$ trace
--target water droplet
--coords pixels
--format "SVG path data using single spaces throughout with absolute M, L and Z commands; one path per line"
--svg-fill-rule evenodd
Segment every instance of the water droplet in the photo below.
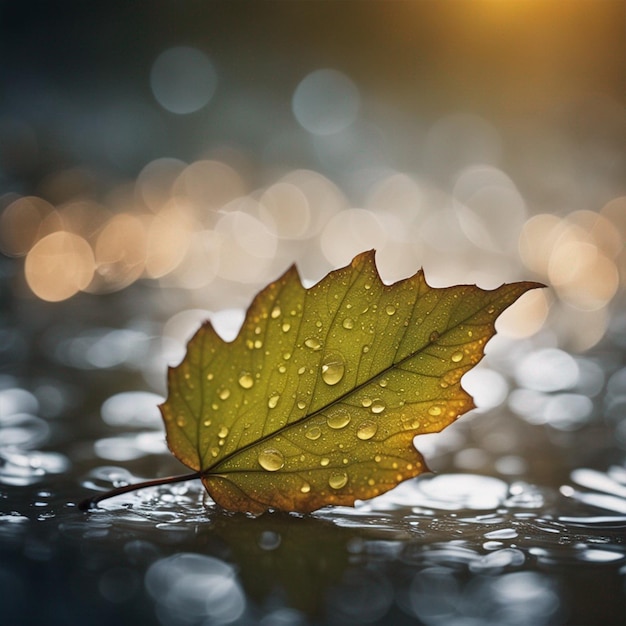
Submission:
M 359 426 L 357 430 L 357 437 L 361 440 L 368 440 L 372 438 L 376 433 L 377 429 L 377 425 L 375 422 L 368 420 L 364 420 Z
M 271 410 L 272 409 L 276 407 L 280 398 L 280 395 L 276 393 L 271 396 L 268 400 L 268 406 Z
M 281 327 L 283 332 L 285 332 L 285 333 L 289 331 L 291 327 L 291 324 L 288 322 L 284 322 Z
M 254 332 L 256 335 L 260 335 L 262 332 L 262 328 L 260 326 L 256 326 L 254 330 Z
M 208 381 L 209 381 L 213 380 L 214 376 L 213 373 L 208 373 L 206 377 Z
M 431 342 L 435 342 L 440 336 L 439 332 L 435 331 L 433 331 L 430 335 L 429 339 L 430 339 Z
M 381 463 L 380 462 L 382 459 L 383 458 L 379 455 L 377 455 L 374 457 L 374 461 L 377 463 Z
M 344 358 L 338 353 L 330 353 L 325 355 L 322 361 L 321 368 L 321 375 L 324 382 L 329 385 L 334 385 L 340 382 L 344 376 L 345 368 Z
M 366 290 L 370 290 L 372 285 L 370 284 L 372 283 L 365 283 L 364 287 Z
M 456 351 L 458 352 L 454 352 L 451 356 L 451 360 L 456 363 L 460 362 L 463 359 L 464 355 L 461 351 Z
M 428 409 L 428 413 L 432 416 L 437 416 L 441 415 L 442 411 L 440 407 L 438 406 L 432 406 Z
M 271 312 L 271 318 L 274 319 L 278 318 L 281 314 L 281 310 L 279 306 L 278 305 L 274 307 Z
M 371 409 L 370 409 L 374 414 L 378 414 L 382 413 L 385 409 L 385 405 L 383 401 L 379 399 L 377 399 L 372 402 Z
M 251 374 L 243 372 L 240 376 L 238 380 L 240 386 L 245 389 L 250 389 L 254 384 L 254 380 Z
M 472 337 L 473 336 L 473 332 L 472 330 L 468 330 L 468 337 Z
M 306 367 L 304 366 L 303 366 L 298 369 L 298 374 L 301 375 L 306 371 Z
M 328 466 L 330 462 L 330 459 L 327 457 L 322 457 L 320 460 L 320 465 L 324 467 Z
M 283 455 L 279 450 L 272 448 L 268 448 L 261 452 L 258 457 L 258 464 L 264 469 L 268 471 L 276 471 L 284 467 L 284 459 Z
M 495 308 L 492 304 L 491 306 L 489 306 L 487 310 L 488 314 L 493 314 L 495 312 Z
M 384 378 L 379 381 L 379 385 L 382 389 L 383 388 L 387 387 L 388 383 L 388 380 Z
M 394 315 L 396 311 L 396 307 L 392 305 L 388 305 L 385 310 L 386 312 L 389 316 L 393 316 Z
M 301 493 L 305 493 L 305 494 L 310 492 L 311 488 L 310 484 L 305 482 L 300 488 Z
M 349 424 L 351 417 L 347 411 L 342 409 L 340 409 L 335 412 L 327 416 L 327 424 L 330 428 L 338 430 L 343 428 Z
M 304 345 L 309 348 L 315 351 L 317 351 L 321 349 L 321 343 L 315 338 L 309 338 L 305 340 Z
M 176 423 L 178 427 L 184 427 L 186 423 L 185 417 L 183 416 L 178 416 Z
M 219 448 L 215 446 L 210 449 L 210 453 L 213 458 L 217 457 L 219 454 Z
M 229 430 L 227 426 L 221 426 L 218 432 L 218 437 L 221 439 L 223 439 L 228 436 Z
M 348 329 L 353 329 L 354 327 L 354 320 L 348 317 L 343 320 L 342 324 L 343 328 Z
M 301 400 L 297 402 L 297 407 L 302 410 L 306 407 L 306 403 L 302 400 Z
M 283 359 L 285 360 L 289 360 L 291 357 L 292 356 L 290 352 L 287 352 L 283 354 Z
M 210 419 L 205 419 L 203 422 L 203 426 L 208 427 L 210 426 L 212 422 L 211 421 Z
M 278 367 L 278 369 L 279 373 L 284 374 L 286 371 L 286 366 L 282 364 Z
M 348 481 L 348 475 L 344 472 L 336 472 L 331 474 L 328 482 L 330 487 L 334 489 L 340 489 L 346 485 Z
M 254 347 L 254 343 L 251 339 L 247 339 L 246 342 L 246 347 L 250 350 L 252 350 Z
M 370 350 L 370 347 L 368 346 L 363 346 L 362 350 L 363 354 L 367 354 Z
M 317 328 L 321 328 L 322 326 L 322 322 L 319 320 L 315 322 L 315 324 Z
M 318 440 L 322 433 L 320 428 L 317 426 L 313 426 L 305 432 L 305 437 L 309 439 L 310 440 Z
M 263 343 L 260 339 L 256 339 L 254 343 L 254 347 L 255 349 L 259 349 L 262 348 L 263 344 Z
M 220 399 L 225 400 L 229 398 L 231 392 L 230 391 L 228 388 L 224 388 L 220 390 L 218 394 Z
M 371 406 L 372 404 L 372 400 L 369 398 L 363 398 L 361 401 L 361 405 L 366 408 Z

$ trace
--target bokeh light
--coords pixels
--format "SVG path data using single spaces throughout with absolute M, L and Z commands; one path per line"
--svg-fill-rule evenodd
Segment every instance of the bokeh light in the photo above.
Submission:
M 302 127 L 310 133 L 323 136 L 337 133 L 355 122 L 360 106 L 360 96 L 357 88 L 353 81 L 343 73 L 333 69 L 319 69 L 307 75 L 298 85 L 293 95 L 292 106 L 294 115 Z
M 162 107 L 168 111 L 178 114 L 188 114 L 197 111 L 206 105 L 212 98 L 217 86 L 217 73 L 207 55 L 195 48 L 182 46 L 168 49 L 159 55 L 152 66 L 150 77 L 150 83 L 154 96 Z

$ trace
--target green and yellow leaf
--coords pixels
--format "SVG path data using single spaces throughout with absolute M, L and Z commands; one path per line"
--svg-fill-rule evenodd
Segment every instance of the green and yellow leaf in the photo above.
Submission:
M 308 290 L 304 288 L 294 266 L 255 296 L 236 340 L 226 343 L 207 321 L 189 342 L 187 353 L 180 365 L 168 371 L 168 398 L 160 407 L 165 423 L 169 448 L 181 462 L 202 474 L 202 482 L 213 499 L 225 509 L 257 513 L 270 509 L 307 512 L 329 505 L 352 505 L 356 499 L 369 499 L 426 470 L 424 460 L 412 443 L 417 434 L 437 432 L 474 407 L 471 396 L 461 388 L 461 377 L 482 359 L 486 342 L 495 334 L 495 319 L 525 292 L 543 285 L 531 282 L 505 284 L 495 290 L 483 290 L 471 284 L 432 289 L 421 272 L 389 286 L 380 281 L 372 250 L 358 255 L 349 266 L 332 272 Z

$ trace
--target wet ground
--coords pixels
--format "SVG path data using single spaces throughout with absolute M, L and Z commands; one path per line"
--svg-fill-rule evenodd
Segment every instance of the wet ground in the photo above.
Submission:
M 185 471 L 166 449 L 157 404 L 162 399 L 166 364 L 178 361 L 183 347 L 164 340 L 154 310 L 154 294 L 141 283 L 110 297 L 84 295 L 54 306 L 27 298 L 11 298 L 2 329 L 4 355 L 10 355 L 12 368 L 0 376 L 0 589 L 4 624 L 162 624 L 169 626 L 224 624 L 302 625 L 307 624 L 545 625 L 552 624 L 622 624 L 626 615 L 626 467 L 624 463 L 626 372 L 619 317 L 603 342 L 582 357 L 525 341 L 494 340 L 478 375 L 484 383 L 470 382 L 488 405 L 441 433 L 415 440 L 436 473 L 405 482 L 387 494 L 352 508 L 327 508 L 310 515 L 266 514 L 256 519 L 215 509 L 198 482 L 146 489 L 103 502 L 97 509 L 83 514 L 75 506 L 80 499 L 111 487 Z M 11 280 L 14 262 L 4 263 L 4 286 Z M 486 390 L 500 397 L 486 402 Z

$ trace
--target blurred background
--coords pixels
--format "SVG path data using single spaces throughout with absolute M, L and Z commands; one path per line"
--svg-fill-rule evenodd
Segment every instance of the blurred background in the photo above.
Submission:
M 18 625 L 42 616 L 27 602 L 30 568 L 75 558 L 58 580 L 74 582 L 63 592 L 84 622 L 153 620 L 153 604 L 162 624 L 229 623 L 305 624 L 312 603 L 328 623 L 400 623 L 465 624 L 463 606 L 480 606 L 479 624 L 615 623 L 625 613 L 623 525 L 626 513 L 626 307 L 626 41 L 624 0 L 532 0 L 305 2 L 49 2 L 0 2 L 0 544 L 13 559 L 0 566 L 0 586 Z M 484 363 L 463 380 L 479 408 L 443 433 L 418 442 L 433 470 L 461 473 L 429 491 L 428 478 L 359 513 L 335 512 L 307 522 L 314 532 L 326 532 L 320 521 L 355 529 L 349 537 L 328 531 L 328 543 L 365 563 L 336 593 L 299 604 L 279 595 L 253 616 L 245 558 L 216 549 L 204 530 L 203 561 L 175 556 L 182 546 L 195 555 L 197 527 L 222 523 L 205 510 L 199 490 L 158 492 L 117 503 L 86 521 L 70 507 L 79 493 L 182 470 L 166 451 L 156 405 L 165 393 L 165 367 L 181 361 L 188 338 L 209 317 L 225 338 L 233 337 L 253 296 L 294 262 L 308 285 L 372 247 L 384 282 L 393 282 L 423 268 L 431 286 L 473 282 L 486 289 L 517 280 L 539 280 L 549 287 L 529 293 L 501 317 Z M 193 580 L 231 581 L 217 601 L 182 616 L 178 604 L 162 597 L 170 577 L 184 575 Z M 248 537 L 264 559 L 289 533 L 277 520 L 253 531 L 241 521 L 222 533 L 234 545 Z M 356 588 L 383 594 L 379 612 L 350 613 Z M 454 517 L 464 509 L 505 512 L 478 533 L 485 518 L 472 518 L 472 533 Z M 404 556 L 369 539 L 366 526 L 397 542 Z M 53 575 L 41 578 L 39 593 L 53 601 Z M 420 549 L 437 541 L 441 549 L 416 560 L 415 536 Z M 68 551 L 63 557 L 50 546 L 50 537 L 63 537 Z M 433 521 L 433 515 L 463 542 L 465 553 Z M 264 560 L 270 578 L 288 566 Z M 562 564 L 579 565 L 569 579 L 559 578 Z M 589 562 L 596 566 L 594 587 L 588 586 Z M 121 614 L 141 596 L 145 607 Z M 245 590 L 232 581 L 240 566 Z M 604 598 L 602 610 L 591 597 L 590 589 Z M 74 623 L 59 608 L 58 623 Z M 505 598 L 496 609 L 485 597 Z M 415 527 L 407 529 L 407 506 Z

